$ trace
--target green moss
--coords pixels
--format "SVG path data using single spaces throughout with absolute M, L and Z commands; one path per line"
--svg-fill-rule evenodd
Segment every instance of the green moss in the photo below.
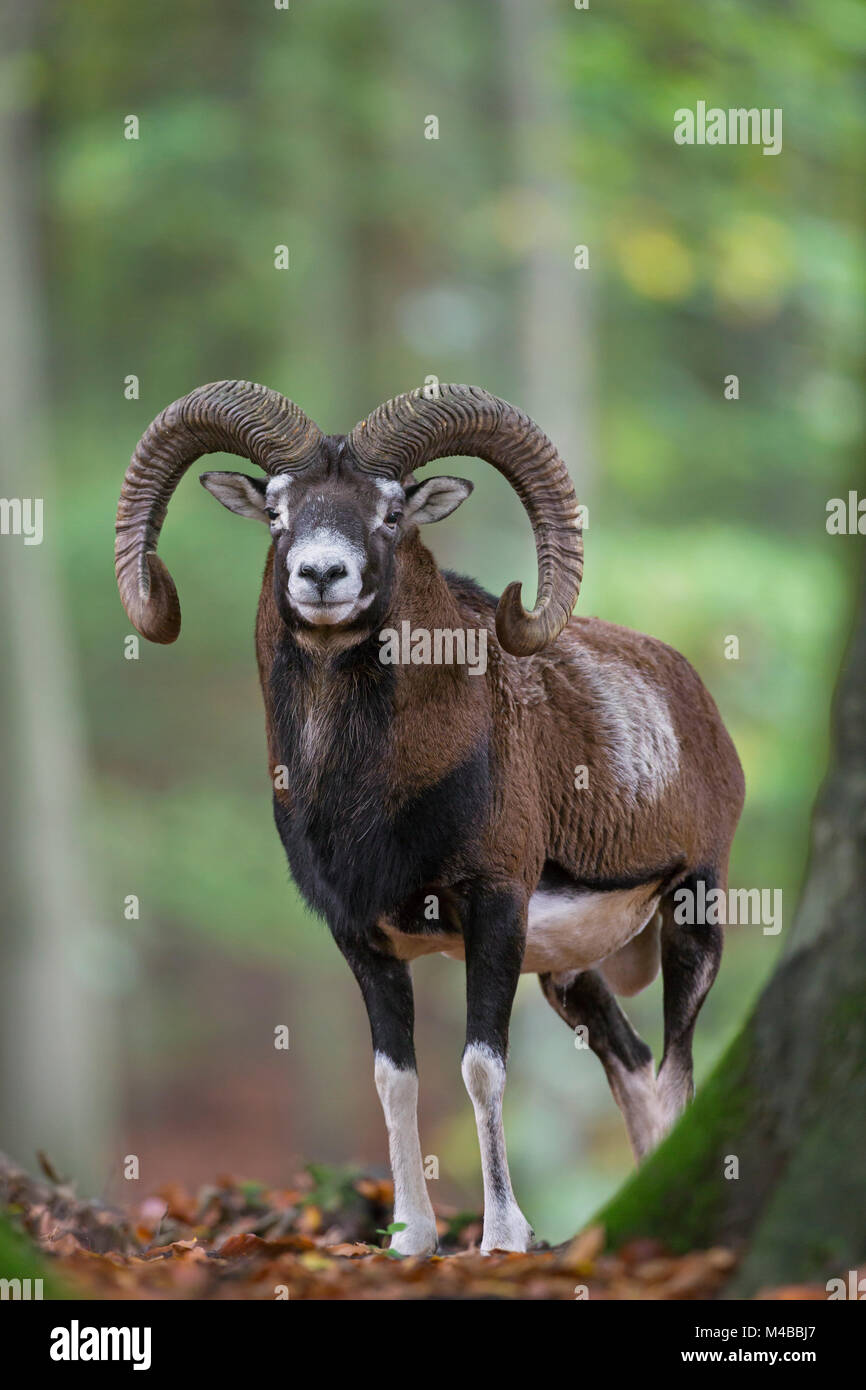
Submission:
M 44 1299 L 60 1299 L 70 1296 L 69 1292 L 26 1238 L 13 1228 L 4 1218 L 0 1217 L 0 1278 L 27 1280 L 41 1279 L 43 1283 L 42 1291 Z
M 857 984 L 836 996 L 829 989 L 819 1002 L 825 1017 L 809 1028 L 815 1039 L 813 1067 L 798 1096 L 797 1123 L 786 1162 L 756 1219 L 750 1238 L 748 1252 L 730 1290 L 730 1297 L 748 1296 L 759 1288 L 780 1283 L 818 1281 L 860 1266 L 866 1256 L 866 1234 L 858 1214 L 863 1210 L 866 1181 L 860 1157 L 866 1146 L 866 1083 L 863 996 L 856 964 L 849 973 Z
M 739 1034 L 673 1132 L 594 1219 L 606 1227 L 609 1247 L 615 1248 L 631 1238 L 651 1236 L 661 1240 L 675 1252 L 714 1243 L 731 1190 L 723 1174 L 724 1155 L 736 1147 L 754 1105 L 749 1075 L 752 1052 L 751 1030 L 749 1025 Z

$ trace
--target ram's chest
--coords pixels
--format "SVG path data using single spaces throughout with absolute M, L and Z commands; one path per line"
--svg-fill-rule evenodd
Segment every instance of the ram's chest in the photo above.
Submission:
M 388 806 L 387 787 L 367 773 L 364 786 L 335 772 L 329 779 L 320 775 L 311 793 L 309 786 L 293 796 L 291 813 L 275 802 L 277 823 L 295 880 L 314 909 L 323 913 L 332 924 L 372 924 L 383 914 L 397 912 L 429 884 L 447 880 L 461 861 L 465 845 L 475 836 L 481 807 L 467 804 L 466 783 L 478 788 L 481 771 L 476 764 L 459 768 L 395 809 Z
M 395 910 L 426 884 L 439 878 L 459 857 L 462 847 L 475 836 L 487 802 L 489 774 L 486 742 L 473 749 L 467 759 L 411 794 L 399 794 L 388 684 L 380 680 L 355 681 L 349 690 L 314 692 L 276 706 L 275 729 L 279 756 L 288 773 L 290 810 L 275 799 L 275 815 L 293 875 L 309 903 L 332 923 L 373 923 L 381 913 Z
M 331 913 L 333 901 L 365 903 L 373 892 L 372 865 L 377 860 L 382 878 L 395 858 L 395 823 L 388 806 L 388 794 L 382 750 L 359 747 L 349 728 L 338 740 L 333 721 L 320 709 L 298 723 L 293 738 L 282 741 L 280 754 L 288 771 L 291 813 L 276 817 L 293 874 L 315 908 Z

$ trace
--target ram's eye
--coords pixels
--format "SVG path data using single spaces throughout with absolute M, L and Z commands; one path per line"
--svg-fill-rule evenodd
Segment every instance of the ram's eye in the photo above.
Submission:
M 386 525 L 396 525 L 400 520 L 402 516 L 402 512 L 398 511 L 390 511 L 385 518 Z
M 267 516 L 272 520 L 274 520 L 277 518 L 278 514 L 277 510 L 273 508 L 267 507 L 265 508 Z

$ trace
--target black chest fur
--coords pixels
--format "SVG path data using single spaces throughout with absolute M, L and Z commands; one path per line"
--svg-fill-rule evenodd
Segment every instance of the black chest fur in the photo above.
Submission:
M 326 917 L 335 934 L 369 930 L 380 915 L 393 915 L 429 887 L 445 886 L 454 865 L 466 858 L 490 800 L 491 779 L 488 739 L 480 739 L 469 758 L 395 811 L 389 789 L 395 680 L 393 669 L 378 660 L 378 649 L 371 641 L 341 655 L 325 679 L 307 654 L 288 639 L 277 651 L 271 672 L 270 687 L 279 760 L 287 768 L 291 807 L 274 798 L 275 820 L 294 877 L 309 906 Z

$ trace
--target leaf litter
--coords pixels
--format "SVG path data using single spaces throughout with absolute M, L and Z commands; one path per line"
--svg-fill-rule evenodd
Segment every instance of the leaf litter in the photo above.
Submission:
M 174 1182 L 124 1209 L 95 1200 L 85 1200 L 39 1155 L 43 1177 L 35 1178 L 0 1154 L 0 1204 L 11 1221 L 42 1251 L 73 1296 L 108 1299 L 497 1300 L 689 1300 L 714 1298 L 737 1266 L 735 1252 L 721 1247 L 674 1255 L 655 1240 L 636 1239 L 614 1251 L 606 1250 L 604 1228 L 592 1225 L 558 1248 L 539 1247 L 527 1253 L 480 1254 L 481 1217 L 439 1208 L 440 1254 L 430 1258 L 400 1257 L 387 1250 L 394 1190 L 390 1182 L 313 1164 L 282 1189 L 225 1176 L 193 1193 Z M 760 1292 L 758 1298 L 826 1299 L 824 1286 L 801 1285 Z

